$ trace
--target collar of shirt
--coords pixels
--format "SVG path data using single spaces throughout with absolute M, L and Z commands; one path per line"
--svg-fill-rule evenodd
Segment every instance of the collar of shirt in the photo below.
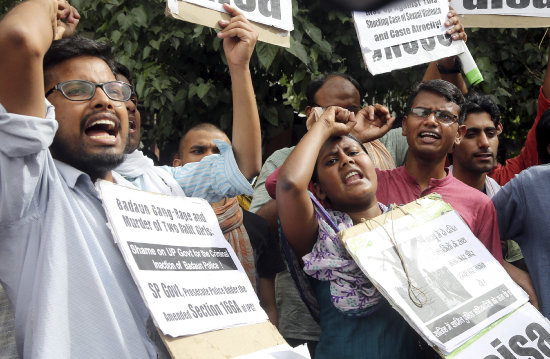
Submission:
M 82 178 L 82 180 L 87 181 L 93 186 L 90 177 L 85 173 L 61 161 L 54 159 L 55 164 L 61 176 L 70 188 L 74 189 L 79 179 Z M 137 189 L 132 183 L 125 179 L 119 174 L 117 172 L 111 171 L 113 178 L 117 184 L 125 186 L 130 188 Z

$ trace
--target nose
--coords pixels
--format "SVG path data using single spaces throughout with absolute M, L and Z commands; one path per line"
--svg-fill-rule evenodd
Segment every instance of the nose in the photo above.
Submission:
M 434 127 L 436 127 L 439 123 L 437 120 L 434 112 L 432 112 L 425 118 L 424 123 Z
M 90 106 L 97 110 L 105 109 L 109 109 L 112 110 L 114 106 L 121 106 L 123 102 L 118 102 L 117 104 L 113 103 L 117 101 L 115 101 L 111 100 L 105 93 L 102 88 L 98 86 L 95 91 L 94 95 L 90 101 Z
M 343 154 L 341 162 L 341 168 L 345 167 L 346 165 L 353 164 L 355 163 L 354 158 L 346 154 Z
M 134 102 L 131 100 L 129 100 L 125 102 L 125 104 L 126 108 L 129 114 L 135 114 L 136 110 L 136 106 Z
M 489 141 L 485 133 L 483 132 L 482 131 L 480 135 L 478 138 L 478 146 L 485 149 L 489 148 Z

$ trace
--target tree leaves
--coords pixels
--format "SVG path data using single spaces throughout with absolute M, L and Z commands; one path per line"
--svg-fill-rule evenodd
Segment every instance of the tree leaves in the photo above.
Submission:
M 78 31 L 91 38 L 108 40 L 113 46 L 115 58 L 131 69 L 143 116 L 143 137 L 145 141 L 156 140 L 161 146 L 168 141 L 176 141 L 185 130 L 198 122 L 208 121 L 216 123 L 226 130 L 230 130 L 232 116 L 231 83 L 221 43 L 212 29 L 168 18 L 164 14 L 165 0 L 72 0 L 71 4 L 77 8 L 82 16 Z M 319 6 L 319 1 L 293 0 L 294 30 L 291 34 L 291 49 L 285 49 L 259 42 L 250 63 L 265 143 L 294 124 L 294 113 L 302 112 L 306 105 L 305 92 L 308 82 L 322 73 L 345 71 L 358 80 L 366 94 L 365 103 L 384 103 L 397 115 L 402 114 L 409 91 L 422 77 L 426 66 L 419 66 L 373 77 L 365 70 L 352 20 L 349 13 L 329 11 Z M 535 115 L 538 88 L 542 82 L 547 56 L 548 41 L 544 39 L 542 49 L 538 47 L 544 33 L 544 29 L 468 29 L 469 38 L 468 45 L 486 81 L 476 89 L 490 94 L 500 107 L 505 130 L 502 136 L 515 140 L 521 145 Z M 0 9 L 3 13 L 20 0 L 0 0 Z

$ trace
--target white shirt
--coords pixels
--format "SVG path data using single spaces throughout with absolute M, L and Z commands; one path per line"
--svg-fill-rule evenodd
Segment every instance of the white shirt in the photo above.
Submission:
M 15 308 L 17 345 L 23 358 L 155 358 L 157 352 L 146 334 L 147 310 L 107 226 L 104 210 L 90 176 L 64 163 L 53 159 L 48 149 L 58 128 L 53 107 L 48 103 L 46 119 L 7 113 L 0 104 L 0 278 Z M 115 172 L 114 177 L 118 183 L 132 186 Z

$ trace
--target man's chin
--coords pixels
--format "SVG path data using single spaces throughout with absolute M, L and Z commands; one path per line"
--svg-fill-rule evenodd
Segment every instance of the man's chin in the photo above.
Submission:
M 56 159 L 66 163 L 87 174 L 92 178 L 102 178 L 112 170 L 123 162 L 123 154 L 110 154 L 106 154 L 82 155 L 78 157 L 74 156 L 70 156 L 56 157 Z

